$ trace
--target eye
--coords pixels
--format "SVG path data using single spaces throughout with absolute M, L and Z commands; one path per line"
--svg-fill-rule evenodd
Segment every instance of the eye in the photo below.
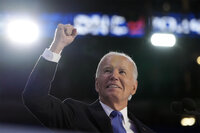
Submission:
M 127 73 L 123 70 L 120 70 L 119 73 L 121 74 L 125 74 Z
M 110 69 L 106 69 L 105 68 L 104 73 L 111 73 L 111 70 Z

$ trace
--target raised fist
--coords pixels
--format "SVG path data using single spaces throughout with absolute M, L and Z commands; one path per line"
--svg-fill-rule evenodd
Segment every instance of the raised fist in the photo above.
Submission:
M 50 49 L 52 52 L 59 53 L 68 45 L 73 42 L 73 41 L 77 35 L 77 31 L 72 25 L 68 24 L 64 25 L 62 24 L 58 24 L 57 28 L 55 32 L 54 39 L 50 47 Z

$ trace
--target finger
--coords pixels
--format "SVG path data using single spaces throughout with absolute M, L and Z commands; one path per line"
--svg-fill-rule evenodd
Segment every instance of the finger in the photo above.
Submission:
M 64 27 L 64 25 L 60 23 L 59 23 L 57 27 L 57 30 L 62 30 Z
M 75 27 L 72 31 L 72 35 L 73 37 L 77 36 L 77 29 Z
M 66 36 L 67 35 L 68 36 L 72 35 L 73 26 L 68 24 L 64 26 Z

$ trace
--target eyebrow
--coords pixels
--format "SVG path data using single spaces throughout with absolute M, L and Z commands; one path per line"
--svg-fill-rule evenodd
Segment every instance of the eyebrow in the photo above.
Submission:
M 108 66 L 102 68 L 103 70 L 106 69 L 112 69 L 114 67 Z
M 118 70 L 122 70 L 127 71 L 127 69 L 125 68 L 121 68 Z
M 102 70 L 109 69 L 113 69 L 113 67 L 111 66 L 106 66 L 102 68 Z M 128 69 L 125 67 L 123 66 L 119 68 L 119 70 L 123 70 L 127 71 Z

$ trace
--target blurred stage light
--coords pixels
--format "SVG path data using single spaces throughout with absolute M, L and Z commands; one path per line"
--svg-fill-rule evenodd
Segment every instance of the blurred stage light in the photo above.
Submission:
M 39 35 L 39 28 L 37 24 L 33 21 L 28 19 L 13 19 L 15 20 L 11 20 L 7 25 L 6 30 L 8 38 L 14 43 L 18 45 L 29 45 L 36 41 L 38 39 Z
M 167 47 L 173 47 L 174 46 L 176 42 L 176 38 L 175 35 L 171 34 L 163 33 L 154 33 L 151 37 L 151 41 L 152 45 L 156 46 Z
M 197 62 L 200 66 L 200 56 L 198 57 L 197 58 Z
M 195 117 L 191 116 L 192 117 L 183 117 L 181 120 L 181 125 L 184 126 L 193 126 L 194 125 L 196 121 Z

